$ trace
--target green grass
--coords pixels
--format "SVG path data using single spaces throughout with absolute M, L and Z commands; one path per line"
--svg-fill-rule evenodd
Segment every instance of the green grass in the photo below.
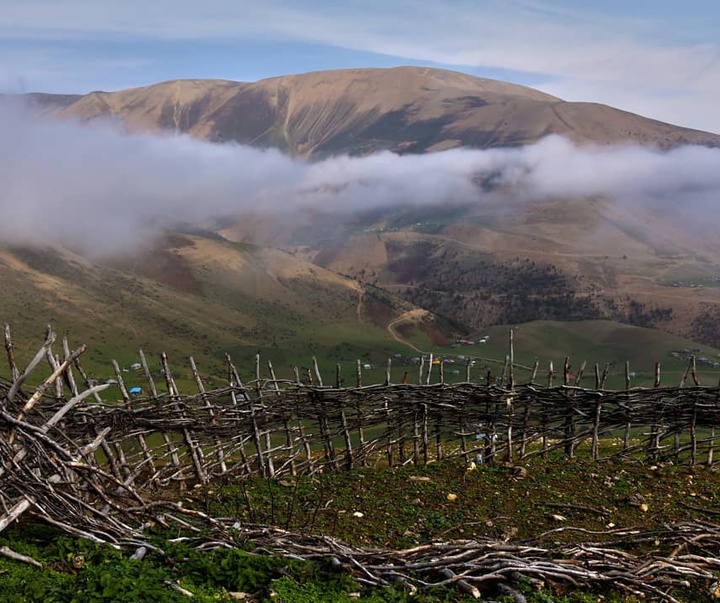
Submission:
M 601 372 L 607 362 L 610 366 L 608 389 L 623 389 L 625 385 L 625 361 L 629 362 L 632 373 L 631 386 L 651 386 L 654 379 L 654 363 L 661 362 L 662 385 L 677 385 L 686 369 L 688 361 L 670 355 L 675 350 L 695 350 L 696 357 L 705 357 L 712 361 L 720 361 L 719 350 L 658 331 L 605 321 L 585 321 L 568 323 L 540 321 L 520 325 L 492 327 L 473 336 L 476 340 L 485 335 L 491 335 L 488 343 L 471 346 L 435 346 L 416 328 L 407 339 L 421 349 L 444 359 L 455 359 L 458 355 L 475 360 L 470 380 L 484 382 L 488 368 L 494 376 L 499 376 L 509 349 L 509 331 L 514 329 L 515 377 L 517 383 L 528 382 L 536 358 L 540 363 L 536 382 L 546 384 L 549 362 L 554 362 L 554 384 L 561 384 L 565 356 L 570 358 L 571 374 L 576 374 L 582 362 L 587 361 L 582 384 L 588 388 L 594 386 L 594 363 L 599 364 Z M 307 369 L 312 369 L 312 357 L 316 357 L 325 385 L 335 385 L 336 365 L 340 365 L 343 385 L 356 385 L 356 360 L 373 368 L 362 370 L 364 385 L 383 383 L 388 359 L 392 360 L 391 383 L 401 383 L 406 371 L 410 383 L 418 383 L 419 367 L 410 361 L 421 353 L 388 337 L 386 329 L 370 325 L 361 328 L 351 323 L 335 323 L 325 327 L 309 324 L 298 327 L 292 339 L 286 339 L 273 345 L 241 344 L 224 337 L 198 354 L 197 340 L 179 341 L 157 335 L 159 341 L 168 345 L 143 345 L 151 370 L 158 371 L 161 351 L 168 351 L 173 374 L 182 392 L 191 394 L 196 390 L 187 359 L 190 354 L 194 355 L 201 373 L 213 377 L 206 387 L 219 387 L 226 383 L 225 352 L 230 353 L 243 380 L 255 379 L 255 354 L 261 355 L 261 377 L 269 377 L 268 360 L 272 362 L 277 378 L 294 379 L 293 367 L 299 367 L 302 381 L 306 382 Z M 139 361 L 137 350 L 128 339 L 120 342 L 120 336 L 97 341 L 96 334 L 89 339 L 103 346 L 99 349 L 91 344 L 82 361 L 93 376 L 104 379 L 114 377 L 110 361 L 115 358 L 123 368 Z M 42 330 L 32 339 L 14 329 L 19 365 L 26 363 L 42 340 Z M 445 364 L 445 381 L 450 383 L 466 380 L 465 359 Z M 720 371 L 706 364 L 697 364 L 701 384 L 714 385 L 720 376 Z M 128 387 L 147 386 L 142 372 L 122 373 Z M 439 368 L 436 364 L 432 370 L 431 383 L 439 382 Z M 160 389 L 164 390 L 164 379 L 158 373 L 156 380 Z
M 708 468 L 665 465 L 651 468 L 639 463 L 583 460 L 581 450 L 577 459 L 566 459 L 558 452 L 546 460 L 535 458 L 523 464 L 528 477 L 513 480 L 513 470 L 503 466 L 480 465 L 468 472 L 462 459 L 444 461 L 423 466 L 377 467 L 319 476 L 279 480 L 257 479 L 240 486 L 232 484 L 191 494 L 187 502 L 213 514 L 233 517 L 254 523 L 265 523 L 303 532 L 326 534 L 358 545 L 391 548 L 411 547 L 426 542 L 457 538 L 511 537 L 514 542 L 532 539 L 558 526 L 552 505 L 565 503 L 603 510 L 603 515 L 571 508 L 561 511 L 568 518 L 567 525 L 601 531 L 611 522 L 619 528 L 637 525 L 661 527 L 664 522 L 702 518 L 703 514 L 688 509 L 684 504 L 715 510 L 720 508 L 720 474 Z M 625 502 L 629 494 L 641 494 L 647 498 L 650 509 L 647 514 Z M 587 536 L 571 531 L 552 536 L 554 542 L 578 542 Z M 449 493 L 457 496 L 454 500 L 448 500 Z
M 576 374 L 583 361 L 587 361 L 582 384 L 586 386 L 594 386 L 594 364 L 599 363 L 601 373 L 606 363 L 611 365 L 607 388 L 622 390 L 625 386 L 625 361 L 630 362 L 630 371 L 637 373 L 631 380 L 631 386 L 649 386 L 653 383 L 655 362 L 661 362 L 661 382 L 665 385 L 677 385 L 686 369 L 687 361 L 670 355 L 675 350 L 699 350 L 692 353 L 697 357 L 706 357 L 712 361 L 720 361 L 720 350 L 653 329 L 648 329 L 607 321 L 584 321 L 570 322 L 537 321 L 518 325 L 493 327 L 473 335 L 475 339 L 490 334 L 489 342 L 483 345 L 435 348 L 435 354 L 458 355 L 494 360 L 495 362 L 479 362 L 477 366 L 489 366 L 495 376 L 501 373 L 503 361 L 509 350 L 509 334 L 511 327 L 514 332 L 514 355 L 516 364 L 531 368 L 536 359 L 540 362 L 537 383 L 547 383 L 549 361 L 553 362 L 555 384 L 562 383 L 565 357 L 570 357 L 571 374 Z M 720 370 L 698 363 L 698 371 L 702 384 L 717 385 Z M 529 379 L 531 371 L 518 368 L 516 372 L 516 381 L 523 382 Z M 476 375 L 479 369 L 472 369 Z
M 171 541 L 173 534 L 159 531 L 151 538 L 154 548 L 141 560 L 130 559 L 133 549 L 120 551 L 78 539 L 73 539 L 39 525 L 30 524 L 3 532 L 0 542 L 18 552 L 32 557 L 44 565 L 41 569 L 0 557 L 0 599 L 5 603 L 88 603 L 97 602 L 120 603 L 180 603 L 191 599 L 203 603 L 236 601 L 239 593 L 245 593 L 245 601 L 258 602 L 308 603 L 393 602 L 435 603 L 466 600 L 449 590 L 438 590 L 415 597 L 406 591 L 389 588 L 363 588 L 352 576 L 334 571 L 326 559 L 307 562 L 266 554 L 254 554 L 249 546 L 202 552 L 192 547 L 198 541 L 180 542 Z M 171 589 L 170 583 L 178 586 L 191 594 L 184 594 Z
M 660 529 L 669 522 L 713 520 L 707 513 L 720 512 L 720 473 L 704 467 L 659 466 L 607 461 L 569 460 L 556 455 L 546 460 L 537 458 L 524 464 L 527 474 L 521 479 L 514 478 L 510 467 L 481 465 L 469 472 L 461 460 L 446 461 L 415 467 L 360 469 L 349 472 L 281 480 L 257 479 L 194 490 L 183 495 L 184 505 L 243 522 L 270 524 L 304 533 L 328 535 L 356 545 L 395 549 L 454 539 L 492 538 L 513 543 L 534 541 L 544 545 L 580 543 L 589 537 L 573 529 L 541 536 L 561 525 L 595 531 L 592 539 L 597 542 L 617 538 L 611 533 L 603 534 L 611 523 L 617 529 Z M 182 533 L 154 530 L 146 536 L 159 551 L 150 551 L 141 562 L 129 559 L 135 549 L 119 551 L 65 536 L 43 525 L 25 523 L 0 533 L 0 543 L 43 563 L 41 569 L 0 557 L 0 600 L 12 603 L 97 601 L 175 603 L 188 598 L 170 589 L 167 583 L 177 584 L 195 595 L 194 601 L 231 601 L 230 592 L 244 592 L 252 595 L 251 601 L 294 603 L 339 603 L 360 602 L 431 603 L 470 601 L 456 592 L 443 590 L 422 591 L 416 595 L 403 588 L 365 588 L 350 575 L 333 571 L 325 558 L 308 563 L 255 550 L 250 542 L 237 542 L 238 548 L 201 552 L 193 547 L 203 540 L 201 536 L 170 542 Z M 633 596 L 610 590 L 591 592 L 550 583 L 541 591 L 522 583 L 516 585 L 530 603 L 637 603 Z M 690 589 L 671 593 L 683 603 L 710 602 L 707 582 L 693 582 Z M 627 501 L 633 493 L 644 496 L 649 506 L 647 513 Z M 644 553 L 647 545 L 626 543 L 625 552 Z M 512 601 L 490 591 L 483 593 L 487 599 L 505 603 Z M 656 554 L 666 553 L 662 542 L 651 545 Z M 552 517 L 558 513 L 566 517 L 562 522 Z

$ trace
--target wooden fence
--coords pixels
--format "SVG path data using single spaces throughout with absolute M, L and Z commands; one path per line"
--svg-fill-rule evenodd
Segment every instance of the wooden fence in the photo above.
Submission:
M 54 355 L 52 332 L 28 369 L 21 373 L 17 367 L 8 328 L 5 339 L 10 377 L 0 382 L 5 438 L 11 448 L 16 427 L 9 418 L 26 422 L 57 442 L 72 442 L 80 449 L 94 447 L 93 463 L 118 481 L 139 490 L 176 485 L 181 488 L 229 478 L 258 475 L 272 477 L 342 470 L 375 465 L 424 464 L 438 459 L 461 456 L 469 462 L 520 461 L 530 456 L 561 453 L 571 457 L 580 454 L 594 459 L 622 455 L 655 462 L 713 463 L 716 426 L 720 420 L 720 388 L 698 386 L 693 360 L 679 387 L 629 388 L 620 392 L 602 389 L 608 372 L 595 367 L 595 387 L 581 388 L 582 368 L 571 386 L 567 360 L 558 386 L 551 369 L 543 386 L 536 384 L 538 366 L 534 367 L 528 384 L 515 384 L 512 351 L 498 380 L 483 375 L 481 383 L 468 381 L 454 384 L 443 383 L 442 364 L 433 384 L 428 371 L 433 363 L 420 363 L 417 384 L 391 384 L 389 367 L 384 384 L 363 386 L 359 362 L 356 387 L 324 386 L 316 361 L 304 384 L 297 372 L 294 380 L 277 379 L 270 362 L 265 379 L 261 376 L 259 356 L 255 359 L 255 380 L 243 383 L 232 360 L 227 357 L 227 385 L 207 392 L 192 357 L 188 362 L 198 390 L 190 394 L 179 392 L 167 356 L 161 356 L 163 384 L 157 385 L 142 351 L 138 357 L 149 389 L 148 396 L 131 397 L 118 364 L 114 363 L 117 385 L 109 399 L 106 385 L 92 386 L 79 360 L 84 348 L 72 352 L 64 339 L 62 357 Z M 47 359 L 51 374 L 31 397 L 21 392 L 29 374 Z M 684 385 L 690 374 L 694 385 Z
M 596 545 L 585 549 L 465 541 L 416 547 L 405 552 L 351 549 L 332 539 L 316 539 L 306 546 L 308 537 L 270 529 L 239 525 L 234 518 L 213 518 L 182 504 L 175 492 L 195 486 L 251 476 L 279 477 L 378 465 L 425 464 L 441 458 L 462 457 L 467 463 L 518 462 L 536 454 L 593 457 L 626 456 L 645 462 L 714 463 L 715 427 L 720 419 L 720 387 L 700 387 L 692 358 L 678 387 L 603 389 L 608 370 L 595 369 L 595 388 L 579 387 L 582 369 L 571 384 L 567 361 L 559 385 L 551 368 L 543 385 L 536 384 L 538 366 L 534 367 L 528 383 L 516 384 L 511 350 L 499 380 L 484 376 L 480 382 L 444 383 L 440 364 L 433 384 L 425 363 L 418 368 L 418 383 L 391 384 L 363 385 L 360 369 L 355 387 L 324 386 L 316 362 L 307 381 L 277 379 L 270 364 L 264 379 L 256 357 L 254 379 L 243 384 L 231 359 L 227 358 L 227 385 L 207 392 L 191 358 L 189 364 L 197 389 L 191 394 L 179 392 L 167 357 L 161 357 L 164 384 L 156 384 L 142 352 L 139 363 L 148 383 L 149 396 L 132 398 L 115 363 L 116 384 L 92 384 L 80 361 L 84 346 L 72 351 L 64 339 L 61 354 L 54 354 L 55 336 L 49 329 L 45 342 L 24 370 L 17 368 L 10 330 L 5 328 L 8 375 L 0 378 L 0 532 L 20 517 L 33 516 L 76 536 L 121 547 L 149 548 L 144 532 L 148 525 L 160 524 L 198 535 L 212 532 L 218 546 L 233 546 L 240 536 L 297 557 L 327 555 L 352 572 L 361 566 L 363 579 L 372 584 L 386 584 L 385 571 L 402 571 L 403 580 L 424 586 L 453 584 L 477 597 L 482 586 L 544 574 L 576 584 L 620 583 L 635 593 L 645 593 L 675 602 L 662 589 L 685 584 L 688 576 L 709 581 L 717 567 L 717 558 L 704 554 L 702 546 L 720 541 L 718 528 L 707 524 L 667 526 L 666 535 L 675 547 L 669 557 L 615 555 Z M 597 567 L 609 568 L 608 558 L 620 564 L 607 575 L 590 569 L 589 554 L 595 555 Z M 37 387 L 27 388 L 28 378 L 46 365 L 48 374 Z M 0 546 L 0 555 L 38 564 L 30 558 Z M 702 537 L 701 550 L 684 556 L 677 553 Z M 495 570 L 508 560 L 508 551 L 513 555 L 506 574 Z M 433 574 L 442 555 L 445 574 Z M 657 576 L 649 581 L 647 567 L 657 567 Z M 631 530 L 627 538 L 638 539 L 638 530 Z

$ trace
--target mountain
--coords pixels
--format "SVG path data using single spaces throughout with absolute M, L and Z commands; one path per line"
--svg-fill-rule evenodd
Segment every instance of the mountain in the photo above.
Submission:
M 720 136 L 674 126 L 598 104 L 568 102 L 527 87 L 439 69 L 412 67 L 327 71 L 285 76 L 248 83 L 213 80 L 176 80 L 145 87 L 113 92 L 94 92 L 80 97 L 36 95 L 33 100 L 47 110 L 59 110 L 60 115 L 85 120 L 111 117 L 122 120 L 130 131 L 175 131 L 218 142 L 232 141 L 264 147 L 276 147 L 292 155 L 309 156 L 346 153 L 359 154 L 385 149 L 401 153 L 434 151 L 463 146 L 480 148 L 526 145 L 554 133 L 578 142 L 614 143 L 631 142 L 667 147 L 685 143 L 720 146 Z
M 511 207 L 499 201 L 468 205 L 382 208 L 348 217 L 340 224 L 319 214 L 295 229 L 276 230 L 256 215 L 218 226 L 211 236 L 171 235 L 162 245 L 110 266 L 91 265 L 68 252 L 44 254 L 40 267 L 32 264 L 34 251 L 6 250 L 0 258 L 3 279 L 31 297 L 39 290 L 46 317 L 48 307 L 60 315 L 88 311 L 107 328 L 116 347 L 122 336 L 112 316 L 133 316 L 134 325 L 122 325 L 129 333 L 145 324 L 164 325 L 147 331 L 162 338 L 175 331 L 174 348 L 179 352 L 188 341 L 213 341 L 213 349 L 238 344 L 248 354 L 254 345 L 309 350 L 308 341 L 328 338 L 326 350 L 363 336 L 366 325 L 377 336 L 372 346 L 389 334 L 384 329 L 398 317 L 423 315 L 422 308 L 446 319 L 454 333 L 472 333 L 490 325 L 542 320 L 604 319 L 657 328 L 720 347 L 720 245 L 666 209 L 639 206 L 625 209 L 605 198 L 548 198 Z M 214 80 L 171 81 L 135 89 L 81 95 L 31 95 L 29 101 L 43 114 L 80 120 L 119 119 L 130 132 L 181 132 L 206 140 L 278 148 L 290 155 L 314 158 L 388 150 L 398 153 L 424 153 L 460 147 L 519 147 L 556 133 L 578 143 L 611 144 L 633 143 L 664 149 L 687 144 L 720 147 L 720 136 L 658 122 L 600 104 L 568 102 L 526 87 L 428 67 L 329 71 L 280 77 L 249 83 Z M 423 337 L 433 337 L 433 327 L 421 322 Z M 19 314 L 30 320 L 35 312 L 18 307 Z M 374 298 L 372 306 L 352 301 Z M 62 277 L 70 265 L 73 278 Z
M 439 315 L 451 316 L 473 333 L 495 324 L 517 324 L 535 320 L 567 321 L 605 319 L 658 329 L 717 346 L 720 342 L 720 246 L 714 238 L 696 232 L 674 214 L 644 210 L 625 211 L 606 199 L 552 199 L 527 204 L 505 213 L 489 204 L 447 208 L 399 209 L 359 225 L 336 239 L 316 246 L 312 261 L 326 268 L 375 284 Z
M 160 352 L 167 352 L 176 367 L 187 367 L 187 356 L 193 354 L 204 373 L 225 375 L 224 354 L 230 352 L 244 377 L 254 376 L 254 355 L 258 353 L 274 362 L 278 377 L 292 378 L 292 364 L 309 365 L 314 355 L 329 375 L 334 375 L 336 362 L 346 362 L 354 368 L 357 357 L 378 364 L 405 348 L 391 337 L 386 324 L 416 307 L 383 291 L 342 276 L 280 250 L 231 243 L 219 237 L 194 234 L 167 233 L 134 254 L 99 263 L 61 248 L 16 246 L 0 248 L 0 323 L 10 323 L 23 365 L 39 345 L 45 324 L 51 323 L 56 332 L 68 335 L 71 346 L 86 342 L 90 347 L 83 362 L 93 370 L 107 371 L 113 357 L 126 367 L 137 361 L 136 351 L 142 347 L 149 358 L 158 359 Z M 427 319 L 423 328 L 432 329 L 432 319 Z M 176 375 L 190 381 L 189 372 Z

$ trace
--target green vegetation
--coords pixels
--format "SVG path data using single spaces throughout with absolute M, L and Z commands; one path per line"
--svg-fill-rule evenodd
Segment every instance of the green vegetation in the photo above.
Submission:
M 648 466 L 633 462 L 571 460 L 558 453 L 546 459 L 535 458 L 522 465 L 523 471 L 508 465 L 479 465 L 468 471 L 460 458 L 422 466 L 376 467 L 320 476 L 276 480 L 258 479 L 193 493 L 185 502 L 217 516 L 232 516 L 243 522 L 276 525 L 284 529 L 329 535 L 356 545 L 395 549 L 448 539 L 494 538 L 521 542 L 538 538 L 561 524 L 601 532 L 611 523 L 619 529 L 633 526 L 658 527 L 673 521 L 708 518 L 703 513 L 689 509 L 687 505 L 708 509 L 710 513 L 720 508 L 720 474 L 702 466 L 692 467 L 668 465 Z M 548 536 L 546 542 L 582 542 L 588 535 L 570 530 Z M 629 495 L 642 495 L 649 502 L 647 513 L 627 502 Z M 619 439 L 604 442 L 605 452 L 613 452 L 622 443 Z M 560 512 L 568 518 L 562 523 L 553 517 L 558 505 L 568 505 Z M 600 540 L 615 538 L 609 534 L 592 536 Z
M 697 364 L 701 384 L 717 384 L 720 370 L 712 364 L 720 361 L 720 350 L 662 332 L 608 321 L 582 321 L 570 322 L 536 321 L 518 325 L 499 325 L 468 335 L 473 345 L 457 344 L 444 333 L 413 323 L 400 323 L 395 328 L 402 341 L 391 339 L 386 328 L 366 324 L 362 330 L 352 323 L 336 324 L 324 329 L 311 324 L 299 325 L 290 338 L 268 345 L 255 345 L 230 341 L 205 353 L 197 353 L 198 340 L 174 341 L 170 338 L 160 339 L 168 346 L 142 345 L 160 388 L 165 388 L 159 362 L 161 351 L 168 351 L 174 376 L 182 391 L 190 393 L 196 390 L 186 358 L 194 354 L 201 373 L 208 376 L 206 387 L 219 387 L 226 383 L 225 353 L 230 353 L 244 381 L 254 379 L 255 355 L 261 355 L 261 376 L 269 377 L 267 362 L 272 362 L 276 376 L 282 379 L 294 379 L 293 367 L 298 366 L 302 381 L 307 383 L 307 370 L 312 368 L 312 358 L 316 356 L 325 385 L 335 385 L 337 364 L 341 372 L 341 382 L 348 387 L 356 384 L 356 360 L 363 364 L 363 381 L 365 385 L 384 382 L 388 358 L 392 360 L 391 381 L 398 384 L 406 377 L 415 384 L 419 376 L 418 357 L 430 353 L 446 361 L 444 369 L 446 383 L 465 381 L 467 360 L 472 361 L 471 376 L 472 381 L 485 381 L 489 369 L 493 378 L 500 377 L 508 348 L 510 328 L 514 330 L 515 378 L 518 383 L 528 382 L 536 358 L 540 362 L 536 382 L 546 384 L 549 364 L 553 362 L 555 384 L 562 383 L 564 359 L 570 357 L 571 374 L 576 375 L 582 362 L 586 362 L 582 385 L 594 386 L 594 364 L 598 364 L 601 371 L 609 364 L 608 389 L 625 388 L 625 362 L 629 362 L 632 387 L 653 385 L 655 361 L 661 363 L 662 385 L 677 385 L 685 372 L 689 354 L 704 359 Z M 123 368 L 139 361 L 136 349 L 118 333 L 100 352 L 93 347 L 96 336 L 90 336 L 90 345 L 82 360 L 91 375 L 103 379 L 113 378 L 111 359 L 116 359 Z M 19 364 L 25 364 L 40 345 L 42 333 L 36 333 L 34 339 L 14 329 Z M 130 371 L 123 376 L 129 387 L 146 385 L 142 371 Z M 439 367 L 433 366 L 431 379 L 434 384 L 439 381 Z M 71 341 L 76 344 L 79 338 L 71 331 Z M 486 343 L 479 342 L 488 335 Z
M 641 526 L 650 530 L 676 521 L 707 521 L 709 514 L 720 512 L 720 473 L 704 467 L 646 466 L 635 463 L 571 461 L 558 456 L 546 460 L 536 459 L 526 464 L 522 475 L 509 466 L 480 466 L 470 471 L 458 460 L 398 468 L 374 467 L 345 473 L 277 480 L 262 479 L 195 490 L 183 496 L 185 505 L 248 523 L 266 523 L 304 533 L 329 535 L 352 544 L 394 549 L 443 540 L 485 538 L 514 542 L 570 543 L 588 540 L 580 530 L 591 530 L 596 542 L 616 538 L 608 526 L 621 529 Z M 62 535 L 42 525 L 24 524 L 1 533 L 0 543 L 43 563 L 42 569 L 0 557 L 0 600 L 13 603 L 42 602 L 137 602 L 174 603 L 188 600 L 188 596 L 172 589 L 172 584 L 194 594 L 197 602 L 236 600 L 237 593 L 247 593 L 253 602 L 316 603 L 384 602 L 417 603 L 466 602 L 472 600 L 452 590 L 429 590 L 415 594 L 405 587 L 369 589 L 348 574 L 335 571 L 327 558 L 309 562 L 269 554 L 239 540 L 236 548 L 198 549 L 203 535 L 153 530 L 150 549 L 142 560 L 132 559 L 134 547 L 120 551 Z M 516 585 L 530 603 L 632 603 L 638 600 L 622 592 L 579 592 L 559 583 L 548 582 L 542 591 L 528 583 Z M 684 603 L 710 601 L 709 584 L 701 582 L 672 595 Z M 492 601 L 510 603 L 514 600 L 490 589 L 483 596 Z M 634 494 L 643 496 L 648 505 L 647 511 L 629 502 Z M 648 544 L 625 544 L 625 552 L 641 552 Z M 662 555 L 662 542 L 648 545 Z
M 202 602 L 236 600 L 237 593 L 252 593 L 254 601 L 283 601 L 287 603 L 301 603 L 307 601 L 335 603 L 350 601 L 347 593 L 359 591 L 358 583 L 349 576 L 334 572 L 326 562 L 304 562 L 276 556 L 251 554 L 241 548 L 200 551 L 186 543 L 168 540 L 169 534 L 160 534 L 153 539 L 153 546 L 158 547 L 141 560 L 131 558 L 133 551 L 118 551 L 111 548 L 57 535 L 37 525 L 21 530 L 10 531 L 3 539 L 17 552 L 32 556 L 45 566 L 41 569 L 0 558 L 0 598 L 7 603 L 22 603 L 34 601 L 49 603 L 99 602 L 128 603 L 151 601 L 158 603 L 173 603 L 188 600 L 189 595 L 173 589 L 173 584 L 194 595 L 194 600 Z M 374 595 L 363 600 L 380 601 Z M 407 597 L 397 597 L 396 601 L 405 601 Z
M 720 370 L 711 363 L 720 362 L 720 350 L 654 329 L 642 328 L 610 321 L 535 321 L 523 324 L 494 326 L 467 336 L 473 345 L 452 343 L 445 345 L 427 345 L 427 334 L 415 326 L 398 326 L 397 330 L 405 340 L 438 357 L 451 360 L 445 367 L 446 382 L 465 380 L 465 364 L 468 359 L 474 361 L 471 371 L 471 380 L 483 381 L 489 369 L 493 378 L 501 376 L 505 357 L 509 350 L 509 334 L 512 328 L 514 335 L 515 380 L 520 384 L 529 381 L 535 360 L 540 362 L 536 382 L 546 385 L 549 363 L 553 362 L 554 384 L 562 384 L 565 357 L 570 359 L 572 376 L 577 374 L 582 363 L 586 362 L 581 385 L 594 387 L 594 364 L 598 363 L 601 373 L 607 363 L 609 367 L 608 389 L 625 389 L 625 363 L 629 362 L 632 387 L 653 385 L 655 362 L 661 363 L 661 385 L 677 386 L 686 370 L 690 354 L 702 359 L 697 366 L 701 384 L 712 385 L 718 382 Z M 409 370 L 412 383 L 417 379 L 417 367 L 398 366 L 393 371 L 393 380 L 398 383 L 405 370 Z M 418 352 L 406 349 L 403 356 L 419 356 Z M 438 379 L 438 367 L 433 368 L 433 383 Z M 479 342 L 487 336 L 486 343 Z

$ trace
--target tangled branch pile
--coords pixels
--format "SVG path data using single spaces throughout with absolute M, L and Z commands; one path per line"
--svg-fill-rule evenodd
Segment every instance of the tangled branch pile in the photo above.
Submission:
M 582 544 L 567 545 L 549 542 L 556 531 L 545 533 L 531 541 L 515 543 L 492 540 L 458 540 L 426 544 L 408 549 L 391 551 L 350 546 L 329 537 L 303 535 L 268 527 L 259 528 L 228 526 L 235 539 L 253 543 L 258 550 L 306 560 L 329 557 L 336 569 L 354 574 L 360 582 L 370 585 L 404 585 L 412 591 L 440 586 L 452 586 L 476 598 L 493 593 L 510 594 L 519 602 L 526 600 L 517 589 L 519 583 L 529 583 L 538 588 L 577 588 L 588 590 L 611 586 L 639 596 L 673 603 L 678 600 L 669 593 L 674 589 L 702 588 L 713 597 L 720 596 L 720 589 L 715 581 L 720 564 L 715 552 L 720 549 L 720 526 L 705 522 L 682 522 L 651 530 L 640 528 L 610 530 L 601 534 L 612 538 L 601 543 L 592 540 L 593 534 L 588 532 L 589 540 Z M 225 542 L 204 542 L 203 547 L 226 546 Z M 565 526 L 561 531 L 582 530 Z

